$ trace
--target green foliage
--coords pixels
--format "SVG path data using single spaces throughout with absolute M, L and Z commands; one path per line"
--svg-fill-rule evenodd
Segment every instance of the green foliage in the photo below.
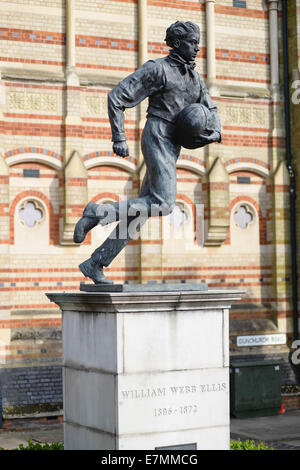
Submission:
M 271 446 L 270 449 L 267 445 L 260 441 L 257 445 L 253 440 L 247 440 L 243 442 L 242 442 L 239 437 L 237 440 L 231 440 L 230 443 L 230 449 L 233 450 L 274 450 Z
M 34 443 L 29 439 L 26 446 L 22 444 L 19 445 L 18 448 L 11 450 L 64 450 L 64 444 L 60 442 L 50 443 L 52 444 L 44 443 Z M 6 449 L 0 448 L 0 450 L 4 450 Z
M 252 440 L 247 440 L 243 442 L 239 438 L 236 440 L 230 440 L 230 449 L 233 450 L 274 450 L 273 448 L 268 446 L 262 442 L 260 442 L 257 444 Z M 20 444 L 17 448 L 12 450 L 64 450 L 64 444 L 60 442 L 55 442 L 50 444 L 46 443 L 40 444 L 42 443 L 34 443 L 29 439 L 27 442 L 27 446 Z M 0 447 L 0 450 L 5 450 L 5 449 Z

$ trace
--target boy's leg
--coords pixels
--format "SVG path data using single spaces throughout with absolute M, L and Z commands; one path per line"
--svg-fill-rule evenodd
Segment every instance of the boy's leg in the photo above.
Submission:
M 127 221 L 123 220 L 118 224 L 106 240 L 92 253 L 91 257 L 93 261 L 102 266 L 107 267 L 112 261 L 138 232 L 140 232 L 141 228 L 148 219 L 148 216 L 140 217 L 132 217 L 128 217 Z
M 173 210 L 176 198 L 176 163 L 180 150 L 180 146 L 174 144 L 171 134 L 172 126 L 168 123 L 162 122 L 162 120 L 156 118 L 154 119 L 148 119 L 142 137 L 142 149 L 147 167 L 147 171 L 141 189 L 140 197 L 117 203 L 106 205 L 98 205 L 90 206 L 91 212 L 86 211 L 86 216 L 97 218 L 101 225 L 105 225 L 114 221 L 119 220 L 120 222 L 103 244 L 94 251 L 90 259 L 84 262 L 91 265 L 93 269 L 98 269 L 103 274 L 103 266 L 108 266 L 121 250 L 127 245 L 130 240 L 151 215 L 167 215 Z M 116 217 L 112 220 L 103 214 L 104 206 L 109 206 L 114 208 Z M 135 210 L 139 211 L 143 207 L 145 208 L 142 210 L 143 218 L 137 217 Z M 134 226 L 131 234 L 130 227 L 132 223 Z M 155 206 L 154 214 L 151 207 Z M 134 224 L 139 218 L 139 224 Z
M 126 201 L 127 207 L 120 207 L 119 203 L 112 204 L 109 210 L 116 212 L 110 216 L 108 214 L 99 221 L 99 217 L 95 220 L 103 225 L 119 220 L 119 223 L 104 242 L 92 253 L 91 257 L 79 265 L 80 270 L 86 277 L 90 277 L 96 284 L 106 283 L 111 284 L 110 280 L 105 278 L 103 271 L 103 266 L 108 266 L 112 261 L 129 242 L 140 229 L 148 218 L 149 207 L 149 203 L 148 199 L 144 200 L 147 195 L 147 172 L 142 184 L 144 197 Z M 94 203 L 89 203 L 87 207 L 92 215 L 100 212 L 101 206 Z M 137 201 L 144 202 L 144 209 L 138 217 L 136 213 L 137 205 Z M 129 207 L 134 214 L 128 217 Z M 83 223 L 86 223 L 83 217 L 83 221 Z M 88 217 L 92 220 L 92 217 Z
M 75 227 L 73 238 L 76 243 L 82 243 L 84 240 L 88 232 L 94 227 L 99 224 L 104 226 L 117 221 L 126 220 L 128 216 L 134 215 L 140 212 L 147 214 L 149 217 L 151 214 L 151 207 L 155 202 L 154 198 L 147 194 L 144 194 L 144 196 L 114 203 L 97 204 L 94 202 L 89 202 L 83 212 L 83 215 L 77 223 Z
M 113 282 L 105 278 L 103 271 L 103 266 L 108 266 L 112 261 L 128 243 L 131 239 L 130 232 L 130 224 L 138 217 L 128 217 L 127 221 L 122 219 L 109 236 L 92 254 L 90 258 L 79 265 L 81 272 L 86 276 L 91 278 L 96 284 L 101 283 L 111 283 Z M 141 226 L 147 219 L 145 217 L 143 221 L 139 220 Z

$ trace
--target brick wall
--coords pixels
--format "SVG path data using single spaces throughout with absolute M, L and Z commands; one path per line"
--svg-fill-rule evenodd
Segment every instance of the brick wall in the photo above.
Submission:
M 45 291 L 77 290 L 83 277 L 77 267 L 109 233 L 103 229 L 96 227 L 81 246 L 64 245 L 61 235 L 67 223 L 76 222 L 87 200 L 113 201 L 138 195 L 144 169 L 138 172 L 139 140 L 145 108 L 143 104 L 141 117 L 136 108 L 127 109 L 125 125 L 131 156 L 123 160 L 113 154 L 107 110 L 107 93 L 117 82 L 136 69 L 138 62 L 138 33 L 137 2 L 133 0 L 75 1 L 75 68 L 80 86 L 70 86 L 65 79 L 66 50 L 65 5 L 63 1 L 16 0 L 0 5 L 0 63 L 1 67 L 0 136 L 0 371 L 13 385 L 14 370 L 37 371 L 49 367 L 58 370 L 61 353 L 60 331 L 61 317 L 58 308 L 47 300 Z M 215 7 L 216 41 L 216 78 L 221 96 L 212 97 L 218 107 L 223 129 L 223 141 L 207 149 L 183 150 L 178 161 L 178 203 L 186 215 L 185 224 L 176 229 L 180 242 L 165 238 L 172 224 L 167 219 L 155 226 L 153 220 L 145 226 L 142 239 L 132 241 L 105 271 L 116 282 L 135 282 L 153 280 L 207 282 L 210 288 L 243 287 L 247 294 L 231 313 L 232 328 L 231 335 L 232 354 L 240 352 L 236 345 L 236 336 L 244 332 L 247 323 L 247 335 L 256 332 L 256 321 L 261 322 L 260 333 L 292 333 L 291 280 L 289 256 L 289 213 L 287 169 L 281 161 L 285 158 L 283 101 L 273 102 L 270 91 L 270 62 L 268 13 L 260 0 L 247 0 L 247 8 L 235 8 L 231 0 L 219 0 Z M 206 79 L 207 69 L 205 2 L 186 1 L 147 0 L 148 59 L 156 59 L 169 53 L 164 41 L 166 27 L 180 18 L 197 22 L 202 30 L 197 69 Z M 25 226 L 19 215 L 26 202 L 34 202 L 44 217 L 33 227 Z M 206 243 L 213 220 L 227 219 L 222 241 L 215 245 Z M 80 154 L 81 173 L 69 176 L 64 166 L 74 149 Z M 235 215 L 242 206 L 252 213 L 252 221 L 245 230 L 237 225 Z M 209 172 L 217 159 L 229 181 L 225 184 Z M 24 177 L 24 170 L 39 171 L 39 177 Z M 198 216 L 195 207 L 203 203 L 203 215 Z M 268 347 L 265 354 L 276 355 L 276 348 Z M 294 20 L 299 21 L 299 0 Z M 178 254 L 178 242 L 183 250 Z
M 9 368 L 0 370 L 0 383 L 2 399 L 2 410 L 3 418 L 5 419 L 23 416 L 40 415 L 46 414 L 50 411 L 61 415 L 62 405 L 62 374 L 60 366 L 43 366 L 41 367 L 35 367 Z

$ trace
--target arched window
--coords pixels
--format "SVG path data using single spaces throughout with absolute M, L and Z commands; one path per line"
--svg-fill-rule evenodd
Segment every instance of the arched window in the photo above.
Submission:
M 40 202 L 36 200 L 25 200 L 21 207 L 20 209 L 19 207 L 19 217 L 22 223 L 26 226 L 30 228 L 34 227 L 38 224 L 42 223 L 44 218 L 44 212 Z
M 177 202 L 172 213 L 171 214 L 167 216 L 167 218 L 169 222 L 174 228 L 174 229 L 178 231 L 186 222 L 189 216 L 189 212 L 188 210 L 182 202 Z
M 249 225 L 255 221 L 255 215 L 251 206 L 247 203 L 240 203 L 236 208 L 233 215 L 234 220 L 236 224 L 240 229 L 245 230 L 249 228 Z
M 177 200 L 174 209 L 171 214 L 163 218 L 163 232 L 162 230 L 164 251 L 175 254 L 178 253 L 178 244 L 182 244 L 182 250 L 187 251 L 194 250 L 195 248 L 203 243 L 203 219 L 198 212 L 195 204 L 193 204 L 186 196 L 183 201 L 184 194 Z M 198 218 L 201 223 L 197 224 Z M 199 203 L 199 207 L 203 207 Z
M 27 196 L 19 201 L 15 207 L 14 218 L 14 245 L 17 252 L 24 253 L 37 253 L 49 250 L 49 218 L 48 209 L 43 201 L 37 197 Z
M 237 203 L 233 205 L 231 213 L 231 222 L 230 227 L 231 241 L 231 245 L 237 249 L 239 253 L 258 253 L 260 249 L 259 224 L 259 217 L 255 205 L 241 198 Z

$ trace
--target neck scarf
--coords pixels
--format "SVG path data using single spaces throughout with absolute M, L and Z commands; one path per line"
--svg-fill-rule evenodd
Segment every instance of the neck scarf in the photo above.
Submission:
M 172 49 L 169 55 L 169 56 L 173 63 L 170 65 L 173 66 L 178 67 L 185 73 L 189 72 L 193 77 L 193 71 L 196 67 L 196 63 L 193 61 L 187 62 L 177 53 L 173 50 Z

